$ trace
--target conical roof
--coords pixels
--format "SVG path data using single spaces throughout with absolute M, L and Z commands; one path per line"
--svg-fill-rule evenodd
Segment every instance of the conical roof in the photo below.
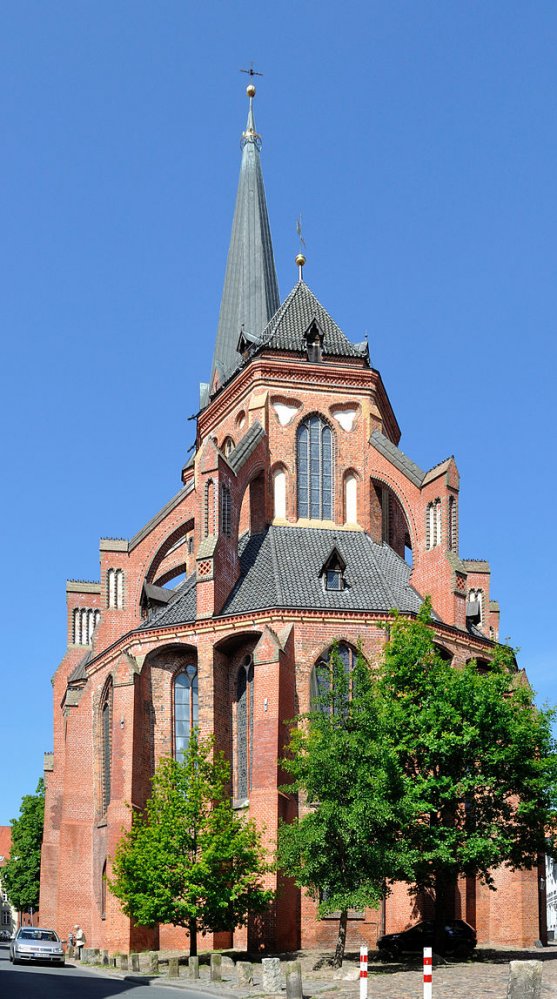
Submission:
M 255 335 L 260 334 L 278 308 L 280 303 L 260 157 L 261 139 L 256 130 L 253 109 L 253 98 L 251 95 L 246 129 L 241 139 L 242 155 L 240 175 L 226 269 L 211 376 L 211 388 L 214 384 L 215 372 L 221 385 L 236 367 L 241 359 L 237 349 L 241 329 Z

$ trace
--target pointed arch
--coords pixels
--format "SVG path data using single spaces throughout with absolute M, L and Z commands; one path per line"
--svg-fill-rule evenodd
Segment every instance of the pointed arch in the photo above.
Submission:
M 252 783 L 253 755 L 254 705 L 254 664 L 252 655 L 246 655 L 239 667 L 236 680 L 236 797 L 239 801 L 248 799 Z
M 101 809 L 102 815 L 106 813 L 111 800 L 112 782 L 112 740 L 113 718 L 113 678 L 109 677 L 104 686 L 99 705 L 100 747 L 100 759 Z
M 182 761 L 187 751 L 192 731 L 198 725 L 198 672 L 196 663 L 190 662 L 180 668 L 174 676 L 173 687 L 173 744 L 174 756 L 177 761 Z
M 296 437 L 297 493 L 298 517 L 306 519 L 327 520 L 334 520 L 334 461 L 335 437 L 331 425 L 320 413 L 312 413 L 299 423 Z

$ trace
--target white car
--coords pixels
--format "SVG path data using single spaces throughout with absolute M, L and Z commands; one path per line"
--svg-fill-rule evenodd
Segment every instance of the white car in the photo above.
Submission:
M 20 927 L 10 945 L 10 961 L 14 964 L 24 961 L 40 961 L 64 965 L 66 960 L 61 940 L 54 930 L 37 927 Z

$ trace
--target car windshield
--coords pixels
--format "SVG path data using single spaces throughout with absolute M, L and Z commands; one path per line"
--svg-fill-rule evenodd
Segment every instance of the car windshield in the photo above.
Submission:
M 27 940 L 39 941 L 58 942 L 58 937 L 54 931 L 29 928 L 21 931 L 18 939 Z

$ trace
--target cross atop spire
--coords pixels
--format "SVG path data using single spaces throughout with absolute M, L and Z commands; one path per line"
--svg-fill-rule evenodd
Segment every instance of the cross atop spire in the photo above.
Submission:
M 252 67 L 244 71 L 251 77 L 246 91 L 249 101 L 247 123 L 241 138 L 242 160 L 224 282 L 211 376 L 211 391 L 215 386 L 215 381 L 222 384 L 242 359 L 237 348 L 242 325 L 245 332 L 256 336 L 261 333 L 278 308 L 280 303 L 260 157 L 261 138 L 256 129 L 253 106 L 256 91 L 251 79 L 258 74 Z

